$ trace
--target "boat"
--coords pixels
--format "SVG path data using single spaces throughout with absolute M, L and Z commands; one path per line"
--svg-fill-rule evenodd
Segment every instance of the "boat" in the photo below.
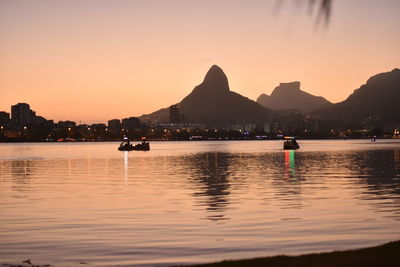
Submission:
M 146 140 L 142 138 L 142 142 L 138 144 L 134 145 L 133 146 L 127 138 L 124 138 L 124 140 L 120 145 L 118 148 L 119 151 L 130 151 L 134 150 L 139 151 L 149 151 L 150 149 L 150 145 Z
M 286 150 L 295 150 L 300 148 L 300 147 L 297 142 L 295 138 L 296 137 L 285 137 L 286 140 L 284 141 L 284 145 L 283 149 Z

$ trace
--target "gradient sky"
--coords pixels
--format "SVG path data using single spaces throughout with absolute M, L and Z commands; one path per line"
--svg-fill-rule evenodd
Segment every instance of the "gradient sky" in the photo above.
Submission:
M 262 93 L 269 94 L 281 82 L 301 81 L 301 88 L 311 94 L 323 96 L 333 102 L 342 101 L 371 76 L 400 66 L 400 0 L 333 0 L 332 14 L 328 28 L 316 24 L 316 12 L 311 13 L 305 0 L 192 0 L 118 0 L 112 1 L 92 0 L 38 1 L 0 0 L 0 110 L 9 112 L 12 104 L 25 101 L 40 115 L 53 120 L 72 120 L 84 123 L 105 122 L 109 119 L 136 116 L 151 112 L 178 102 L 200 83 L 213 63 L 219 65 L 227 74 L 232 90 L 254 100 Z

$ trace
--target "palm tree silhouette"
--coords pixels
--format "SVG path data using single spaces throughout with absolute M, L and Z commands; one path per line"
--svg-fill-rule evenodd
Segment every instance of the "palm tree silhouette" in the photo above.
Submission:
M 319 5 L 318 9 L 318 13 L 317 22 L 318 22 L 322 19 L 324 20 L 326 24 L 330 22 L 329 21 L 331 13 L 331 8 L 332 0 L 309 0 L 309 4 L 310 8 L 312 8 L 317 5 Z
M 322 22 L 327 26 L 329 24 L 329 20 L 331 15 L 331 8 L 333 0 L 308 0 L 308 4 L 309 14 L 312 16 L 316 7 L 317 11 L 316 23 L 318 24 Z M 276 3 L 274 11 L 279 11 L 284 3 L 284 1 L 282 0 L 276 0 L 275 5 Z M 304 2 L 301 4 L 305 4 Z

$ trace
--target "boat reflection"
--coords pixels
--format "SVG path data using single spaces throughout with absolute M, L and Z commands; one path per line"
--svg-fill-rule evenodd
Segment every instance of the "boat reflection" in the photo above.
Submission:
M 124 176 L 125 186 L 125 190 L 127 190 L 128 180 L 128 153 L 129 153 L 128 151 L 124 151 Z
M 285 172 L 286 178 L 293 179 L 297 180 L 296 179 L 295 172 L 295 150 L 286 150 L 285 153 Z

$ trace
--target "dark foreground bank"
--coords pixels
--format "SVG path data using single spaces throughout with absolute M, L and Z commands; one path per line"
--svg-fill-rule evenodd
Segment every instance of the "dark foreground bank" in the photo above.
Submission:
M 258 266 L 266 267 L 270 266 L 279 267 L 313 267 L 320 266 L 329 267 L 352 266 L 375 267 L 375 266 L 396 267 L 400 266 L 400 240 L 375 247 L 354 250 L 309 254 L 298 256 L 278 256 L 240 260 L 228 260 L 220 262 L 208 264 L 190 265 L 193 266 L 206 267 L 243 266 Z
M 378 246 L 354 250 L 329 252 L 323 253 L 308 254 L 299 256 L 278 256 L 259 258 L 240 260 L 228 260 L 215 263 L 205 264 L 189 265 L 192 267 L 208 267 L 241 266 L 255 266 L 266 267 L 270 266 L 279 267 L 316 267 L 320 266 L 327 267 L 342 267 L 346 266 L 363 267 L 396 267 L 400 266 L 400 241 L 395 241 Z M 0 267 L 53 267 L 53 265 L 37 265 L 28 259 L 19 263 L 10 264 L 6 263 L 0 263 Z M 78 262 L 75 264 L 71 264 L 68 266 L 82 266 L 89 263 L 83 262 Z M 95 266 L 97 265 L 90 264 L 90 266 Z M 185 267 L 189 267 L 187 264 Z

